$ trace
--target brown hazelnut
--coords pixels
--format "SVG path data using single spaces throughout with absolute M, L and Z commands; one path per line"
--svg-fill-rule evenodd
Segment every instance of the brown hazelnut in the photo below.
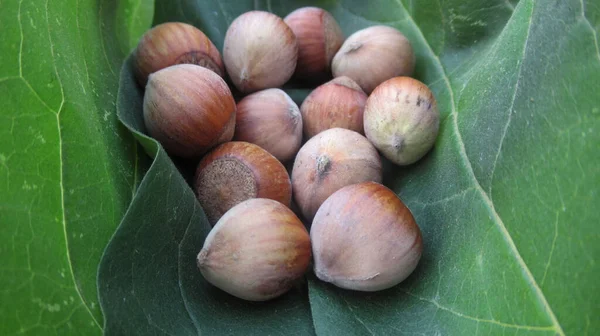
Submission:
M 304 135 L 309 138 L 327 129 L 339 127 L 349 129 L 364 135 L 363 124 L 363 114 L 367 97 L 363 90 L 349 77 L 342 76 L 334 79 L 318 87 L 310 93 L 301 105 L 301 110 L 303 121 Z
M 144 121 L 149 134 L 162 144 L 168 153 L 181 157 L 194 158 L 199 156 L 220 143 L 231 140 L 234 134 L 236 105 L 228 86 L 222 78 L 212 71 L 200 66 L 189 64 L 182 64 L 165 68 L 150 75 L 144 96 L 143 109 Z
M 305 79 L 320 79 L 325 78 L 330 75 L 330 65 L 334 56 L 341 46 L 344 41 L 344 36 L 341 29 L 333 16 L 328 12 L 323 9 L 315 7 L 304 7 L 296 10 L 285 17 L 284 21 L 292 30 L 297 37 L 298 47 L 298 58 L 296 70 L 296 76 Z
M 394 286 L 408 277 L 416 267 L 422 254 L 423 246 L 421 232 L 409 210 L 394 192 L 380 184 L 372 182 L 367 182 L 344 187 L 337 191 L 328 198 L 319 209 L 313 221 L 310 233 L 313 249 L 315 274 L 320 279 L 342 288 L 363 291 L 379 291 Z
M 219 51 L 203 32 L 191 25 L 179 22 L 167 22 L 156 26 L 146 32 L 140 40 L 134 52 L 136 75 L 137 80 L 142 86 L 146 85 L 149 74 L 172 65 L 189 63 L 205 67 L 213 71 L 223 78 L 225 72 L 223 63 Z
M 381 160 L 377 151 L 365 137 L 356 132 L 340 128 L 334 128 L 322 132 L 307 141 L 297 154 L 292 171 L 292 181 L 294 198 L 305 218 L 311 221 L 321 204 L 333 193 L 344 186 L 367 181 L 382 182 L 382 169 Z
M 237 104 L 236 126 L 234 140 L 253 143 L 261 147 L 283 162 L 292 159 L 299 150 L 302 140 L 302 117 L 298 107 L 290 97 L 283 91 L 279 89 L 268 89 L 248 95 Z
M 284 166 L 273 156 L 259 146 L 245 142 L 232 141 L 222 144 L 206 155 L 200 162 L 197 168 L 195 179 L 195 189 L 197 197 L 205 212 L 210 223 L 214 224 L 225 212 L 240 202 L 252 198 L 266 198 L 275 200 L 289 207 L 292 195 L 290 178 Z

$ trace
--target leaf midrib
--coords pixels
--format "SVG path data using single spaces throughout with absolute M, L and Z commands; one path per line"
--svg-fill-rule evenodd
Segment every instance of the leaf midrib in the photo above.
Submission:
M 55 74 L 60 88 L 61 96 L 61 102 L 55 114 L 57 123 L 59 159 L 59 177 L 61 212 L 63 230 L 65 242 L 66 254 L 70 274 L 73 282 L 74 288 L 80 300 L 92 319 L 96 327 L 102 330 L 102 328 L 98 321 L 92 312 L 88 304 L 84 298 L 76 281 L 70 254 L 68 237 L 66 223 L 65 198 L 64 191 L 64 179 L 63 164 L 64 160 L 63 151 L 63 140 L 60 119 L 60 115 L 63 109 L 65 102 L 65 96 L 63 84 L 57 69 L 55 59 L 54 47 L 50 30 L 48 8 L 49 0 L 46 0 L 45 6 L 46 20 L 50 49 Z M 22 28 L 20 20 L 21 6 L 23 0 L 19 1 L 19 23 L 21 31 L 21 46 L 23 39 Z M 20 51 L 19 60 L 21 60 L 22 52 L 22 48 Z M 21 62 L 18 63 L 21 67 Z
M 63 230 L 68 267 L 73 287 L 79 298 L 83 306 L 88 313 L 96 327 L 102 332 L 103 328 L 91 309 L 90 305 L 84 297 L 76 280 L 70 253 L 66 214 L 65 201 L 64 173 L 63 168 L 64 163 L 63 144 L 63 140 L 60 117 L 66 100 L 63 84 L 56 65 L 55 59 L 54 45 L 50 31 L 50 25 L 48 11 L 49 0 L 46 0 L 44 8 L 46 16 L 46 26 L 54 71 L 60 88 L 61 100 L 58 109 L 54 110 L 41 98 L 24 77 L 22 71 L 22 60 L 24 35 L 21 20 L 21 7 L 24 0 L 20 0 L 18 7 L 18 22 L 20 33 L 20 39 L 18 63 L 19 67 L 19 73 L 18 78 L 22 79 L 29 88 L 48 110 L 54 113 L 56 118 L 59 158 L 59 176 L 60 200 L 60 213 L 62 218 L 61 222 Z M 132 191 L 132 196 L 135 194 L 137 177 L 138 162 L 137 144 L 134 151 L 135 160 L 135 167 Z M 104 55 L 110 70 L 114 74 L 111 63 L 108 60 L 108 56 L 105 49 L 104 40 L 101 43 Z M 79 27 L 79 1 L 76 2 L 76 14 L 77 24 Z M 99 17 L 101 17 L 102 3 L 99 9 Z M 87 72 L 87 63 L 85 67 L 88 80 L 90 75 Z M 99 31 L 102 33 L 101 26 Z M 86 63 L 85 57 L 83 60 Z
M 545 296 L 520 254 L 505 225 L 495 209 L 495 207 L 488 194 L 484 191 L 475 175 L 470 161 L 466 153 L 466 148 L 459 129 L 457 119 L 458 114 L 454 97 L 454 93 L 450 81 L 442 64 L 439 58 L 433 51 L 429 43 L 409 12 L 404 5 L 401 0 L 396 0 L 398 4 L 402 9 L 411 25 L 424 44 L 434 61 L 442 77 L 450 95 L 451 105 L 451 114 L 453 125 L 453 131 L 456 136 L 459 152 L 469 176 L 493 218 L 493 222 L 497 225 L 515 258 L 522 269 L 526 281 L 531 285 L 551 320 L 555 331 L 560 335 L 565 336 L 564 332 L 549 304 Z M 528 26 L 527 37 L 522 50 L 525 50 L 531 27 L 531 19 Z M 515 13 L 523 5 L 520 1 L 515 9 Z M 530 18 L 533 16 L 533 2 Z M 506 25 L 510 24 L 510 18 Z M 517 89 L 515 87 L 515 96 Z

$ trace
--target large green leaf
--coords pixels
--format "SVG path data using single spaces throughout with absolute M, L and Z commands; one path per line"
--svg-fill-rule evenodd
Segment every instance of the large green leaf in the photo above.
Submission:
M 99 288 L 102 306 L 106 316 L 105 333 L 111 335 L 146 335 L 157 334 L 194 335 L 199 333 L 214 334 L 291 334 L 304 335 L 313 333 L 306 288 L 299 287 L 283 297 L 267 303 L 252 303 L 239 300 L 217 290 L 203 279 L 196 265 L 196 255 L 202 247 L 204 239 L 210 230 L 210 226 L 191 189 L 167 154 L 157 143 L 143 135 L 144 127 L 141 111 L 143 92 L 136 84 L 133 74 L 132 62 L 128 61 L 122 69 L 118 108 L 120 118 L 138 137 L 150 155 L 155 158 L 119 228 L 107 248 L 99 270 Z
M 239 301 L 204 283 L 193 264 L 209 227 L 188 186 L 160 147 L 145 136 L 141 114 L 141 90 L 135 86 L 128 64 L 122 70 L 119 114 L 155 159 L 120 227 L 106 251 L 100 270 L 100 289 L 108 334 L 282 334 L 311 332 L 311 320 L 317 334 L 560 334 L 587 334 L 599 328 L 600 293 L 593 282 L 598 276 L 597 260 L 600 217 L 592 206 L 598 203 L 597 184 L 600 179 L 599 134 L 600 99 L 595 92 L 600 79 L 599 31 L 600 6 L 580 1 L 477 1 L 473 0 L 373 1 L 157 1 L 155 23 L 178 20 L 200 26 L 220 48 L 228 25 L 239 14 L 256 7 L 283 15 L 308 3 L 330 9 L 347 34 L 369 25 L 384 24 L 397 27 L 411 39 L 417 54 L 417 77 L 430 85 L 438 100 L 443 120 L 440 135 L 433 151 L 417 164 L 403 169 L 386 164 L 385 181 L 410 207 L 423 231 L 425 253 L 419 267 L 407 281 L 392 289 L 378 293 L 355 293 L 338 289 L 308 277 L 312 318 L 301 289 L 267 304 L 252 304 Z M 299 101 L 308 91 L 293 90 Z
M 389 3 L 386 7 L 390 16 L 398 17 L 397 27 L 408 34 L 418 50 L 421 76 L 434 90 L 442 108 L 443 121 L 439 140 L 434 151 L 422 163 L 401 172 L 391 168 L 386 183 L 398 192 L 414 213 L 423 231 L 426 251 L 420 266 L 410 279 L 396 288 L 382 293 L 363 295 L 335 290 L 318 282 L 311 282 L 311 300 L 317 333 L 324 334 L 342 330 L 363 334 L 424 333 L 456 334 L 501 333 L 583 334 L 597 329 L 600 322 L 597 318 L 599 293 L 595 284 L 598 272 L 595 260 L 600 252 L 598 245 L 600 215 L 591 207 L 599 200 L 595 185 L 600 179 L 598 144 L 599 98 L 595 93 L 600 77 L 600 58 L 594 26 L 584 14 L 581 1 L 530 1 L 522 0 L 515 8 L 503 1 L 483 7 L 477 2 L 419 4 L 412 7 L 400 2 Z M 383 21 L 368 11 L 356 12 L 367 21 Z
M 96 275 L 102 252 L 126 210 L 141 177 L 144 160 L 137 152 L 137 146 L 132 136 L 117 120 L 115 106 L 119 68 L 124 55 L 118 47 L 116 36 L 126 32 L 115 29 L 114 14 L 128 7 L 113 1 L 81 1 L 0 1 L 0 10 L 0 157 L 0 253 L 2 260 L 0 267 L 0 335 L 27 334 L 38 335 L 101 334 L 103 319 L 97 297 Z

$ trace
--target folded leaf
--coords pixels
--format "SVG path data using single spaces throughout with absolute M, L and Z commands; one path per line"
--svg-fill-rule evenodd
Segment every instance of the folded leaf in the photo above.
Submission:
M 304 335 L 313 333 L 306 288 L 298 287 L 282 297 L 268 302 L 254 303 L 241 300 L 223 292 L 205 281 L 196 265 L 196 258 L 211 228 L 192 190 L 171 159 L 155 141 L 143 135 L 145 129 L 142 116 L 142 106 L 143 90 L 135 83 L 131 59 L 122 68 L 119 98 L 119 117 L 136 135 L 154 161 L 143 180 L 126 215 L 106 250 L 99 271 L 99 288 L 102 307 L 106 317 L 105 331 L 106 335 L 142 335 L 167 334 L 182 335 L 211 334 L 251 335 L 278 334 L 293 334 Z

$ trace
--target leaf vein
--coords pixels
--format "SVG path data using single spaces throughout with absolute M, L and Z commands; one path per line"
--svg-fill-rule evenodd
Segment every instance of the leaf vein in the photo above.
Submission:
M 182 245 L 185 239 L 192 224 L 192 220 L 193 220 L 197 210 L 197 207 L 194 203 L 194 207 L 187 226 L 185 231 L 178 245 L 178 284 L 180 295 L 184 304 L 185 309 L 197 332 L 197 335 L 200 336 L 201 334 L 201 330 L 197 322 L 192 313 L 184 294 L 183 287 L 181 279 L 182 278 L 181 261 L 181 255 Z
M 598 41 L 597 33 L 595 29 L 589 20 L 585 15 L 585 5 L 583 1 L 584 0 L 580 0 L 581 6 L 581 16 L 582 18 L 590 29 L 592 33 L 596 50 L 596 55 L 599 61 L 600 61 L 600 49 Z
M 19 25 L 20 39 L 19 52 L 18 59 L 19 73 L 19 77 L 23 78 L 22 69 L 22 57 L 23 53 L 24 35 L 22 23 L 21 18 L 21 9 L 23 0 L 20 0 L 19 2 L 17 15 L 18 25 Z
M 138 0 L 133 9 L 131 13 L 130 19 L 129 22 L 129 31 L 131 32 L 135 22 L 137 18 L 136 17 L 137 13 L 139 10 L 140 9 L 142 0 Z M 128 40 L 129 44 L 128 47 L 130 47 L 133 41 L 132 40 Z M 131 34 L 129 37 L 128 35 L 128 39 L 130 39 L 132 38 Z
M 110 62 L 109 57 L 106 50 L 104 35 L 103 33 L 102 20 L 99 20 L 98 26 L 98 30 L 100 35 L 100 46 L 101 46 L 104 58 L 107 64 L 109 69 L 113 76 L 117 76 L 113 68 L 113 64 Z M 100 1 L 99 4 L 98 18 L 103 18 L 103 13 L 102 15 L 104 1 Z
M 546 278 L 552 259 L 558 235 L 558 228 L 559 216 L 560 214 L 557 210 L 555 214 L 556 217 L 554 225 L 554 235 L 549 255 L 544 271 L 543 276 L 541 282 L 542 286 L 545 282 Z
M 521 79 L 521 75 L 522 69 L 526 54 L 530 33 L 532 24 L 533 14 L 533 6 L 532 11 L 528 25 L 527 33 L 524 44 L 523 49 L 521 60 L 517 72 L 517 77 L 513 94 L 510 106 L 508 110 L 508 116 L 507 121 L 503 129 L 503 132 L 500 139 L 497 152 L 491 169 L 490 178 L 489 197 L 493 200 L 492 190 L 493 180 L 498 161 L 503 145 L 506 135 L 512 119 L 514 104 L 516 100 L 517 93 L 519 89 L 519 84 Z
M 421 202 L 417 200 L 409 202 L 413 204 L 425 207 L 428 206 L 436 205 L 448 202 L 453 200 L 457 198 L 463 197 L 468 193 L 477 189 L 474 187 L 470 187 L 455 193 L 449 196 L 434 201 L 426 202 Z
M 484 319 L 464 314 L 444 306 L 440 304 L 435 300 L 429 299 L 415 294 L 409 291 L 403 290 L 406 294 L 421 301 L 429 303 L 433 305 L 438 309 L 444 311 L 462 318 L 478 322 L 479 323 L 485 323 L 497 325 L 506 328 L 535 331 L 555 331 L 555 325 L 545 326 L 536 326 L 524 325 L 512 324 L 499 321 L 491 319 Z
M 63 150 L 63 142 L 60 115 L 65 103 L 65 95 L 62 82 L 56 66 L 56 62 L 49 21 L 49 13 L 48 8 L 49 0 L 46 0 L 45 7 L 47 29 L 50 49 L 54 69 L 61 92 L 61 102 L 57 111 L 56 112 L 56 117 L 58 137 L 59 165 L 59 176 L 60 198 L 63 231 L 65 243 L 66 255 L 70 273 L 74 288 L 81 301 L 89 314 L 95 325 L 101 330 L 103 330 L 84 298 L 75 277 L 71 260 L 67 230 L 66 212 L 65 203 L 64 173 L 63 168 L 64 157 Z
M 75 15 L 78 34 L 79 39 L 82 46 L 84 45 L 83 40 L 81 37 L 81 33 L 83 29 L 81 28 L 79 20 L 79 11 L 80 1 L 78 0 L 76 2 L 76 15 Z M 82 59 L 84 63 L 84 68 L 86 72 L 86 78 L 89 85 L 90 79 L 89 72 L 87 63 L 86 58 L 87 57 L 82 57 Z M 82 84 L 82 88 L 85 94 L 85 89 Z
M 356 320 L 373 336 L 375 336 L 375 332 L 374 334 L 373 331 L 367 327 L 365 323 L 361 320 L 353 310 L 349 302 L 343 297 L 342 298 L 345 302 L 348 308 L 353 315 Z
M 508 0 L 505 0 L 506 8 L 507 6 L 510 10 L 514 11 L 515 9 L 514 5 Z
M 420 29 L 411 16 L 407 14 L 408 19 L 432 56 L 443 77 L 450 96 L 451 106 L 451 115 L 453 119 L 453 126 L 456 137 L 460 155 L 465 165 L 466 170 L 474 184 L 476 189 L 478 190 L 494 221 L 497 225 L 516 259 L 523 272 L 526 279 L 531 285 L 553 323 L 553 329 L 560 335 L 564 336 L 564 332 L 535 279 L 519 253 L 517 248 L 501 218 L 495 209 L 494 205 L 486 192 L 484 191 L 476 177 L 469 159 L 466 153 L 465 145 L 458 127 L 457 113 L 453 90 L 450 81 L 442 64 L 439 58 L 433 51 L 430 45 Z M 408 13 L 401 0 L 396 0 L 399 5 Z

